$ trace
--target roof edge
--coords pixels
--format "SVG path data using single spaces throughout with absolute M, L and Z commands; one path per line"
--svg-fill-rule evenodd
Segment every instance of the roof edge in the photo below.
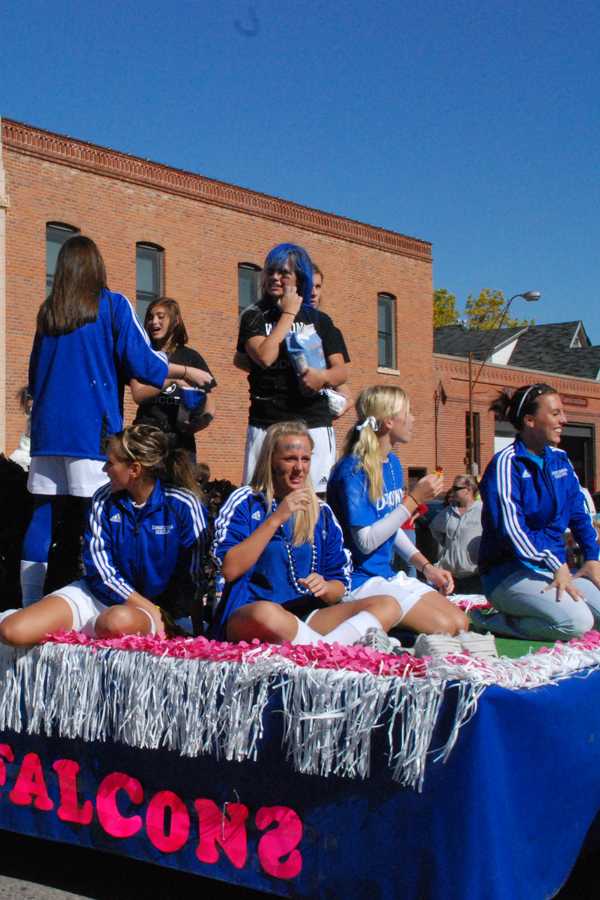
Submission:
M 15 150 L 60 164 L 74 167 L 204 202 L 280 222 L 284 224 L 430 263 L 432 259 L 432 246 L 429 242 L 289 201 L 131 155 L 6 118 L 1 118 L 2 142 L 5 148 Z

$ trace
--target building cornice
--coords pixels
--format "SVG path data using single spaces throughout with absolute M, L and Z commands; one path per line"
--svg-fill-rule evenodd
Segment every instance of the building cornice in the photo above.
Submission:
M 489 385 L 496 388 L 501 385 L 512 386 L 519 386 L 526 383 L 540 380 L 539 375 L 543 376 L 562 393 L 576 393 L 577 388 L 583 395 L 594 396 L 600 396 L 600 383 L 594 379 L 557 373 L 536 369 L 512 366 L 497 365 L 486 363 L 478 380 L 478 387 L 487 381 Z M 433 353 L 434 366 L 437 362 L 440 373 L 459 376 L 463 380 L 468 381 L 468 359 L 460 357 Z M 528 378 L 531 374 L 536 378 Z
M 99 175 L 125 181 L 161 191 L 272 220 L 280 223 L 427 262 L 432 262 L 431 243 L 343 217 L 302 206 L 292 202 L 215 180 L 72 138 L 50 132 L 8 119 L 2 119 L 2 143 L 6 148 L 59 164 L 77 168 Z

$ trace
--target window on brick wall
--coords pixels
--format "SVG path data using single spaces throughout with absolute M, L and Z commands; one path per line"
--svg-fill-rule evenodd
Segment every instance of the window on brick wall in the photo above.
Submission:
M 385 368 L 396 369 L 397 365 L 396 357 L 395 312 L 396 299 L 393 295 L 386 293 L 378 293 L 378 365 Z
M 238 266 L 238 309 L 240 314 L 249 306 L 257 302 L 260 295 L 260 283 L 261 271 L 260 267 L 250 263 L 240 263 Z
M 52 289 L 57 260 L 59 252 L 63 244 L 71 237 L 79 233 L 79 229 L 73 226 L 61 223 L 50 222 L 46 224 L 46 294 L 48 295 Z
M 162 296 L 164 292 L 163 283 L 164 261 L 164 249 L 154 244 L 139 242 L 136 246 L 136 310 L 138 318 L 143 322 L 147 308 L 152 301 Z

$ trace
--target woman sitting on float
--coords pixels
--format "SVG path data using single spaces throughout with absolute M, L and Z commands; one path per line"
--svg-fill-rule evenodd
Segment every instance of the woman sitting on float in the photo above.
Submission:
M 357 642 L 372 629 L 389 630 L 401 618 L 397 604 L 389 597 L 368 596 L 348 603 L 340 603 L 350 585 L 350 558 L 344 547 L 342 531 L 329 506 L 317 498 L 309 476 L 313 441 L 305 424 L 298 421 L 273 424 L 267 431 L 250 484 L 235 491 L 224 505 L 216 522 L 213 552 L 226 583 L 215 617 L 214 635 L 234 641 L 258 639 L 270 643 L 316 644 L 320 641 L 350 645 Z
M 60 589 L 22 610 L 10 610 L 1 614 L 0 640 L 16 646 L 37 644 L 46 634 L 60 630 L 75 630 L 92 637 L 107 638 L 130 634 L 164 634 L 171 628 L 171 620 L 188 615 L 203 558 L 206 524 L 203 510 L 185 449 L 170 451 L 167 437 L 160 429 L 145 425 L 130 426 L 108 440 L 106 470 L 110 482 L 94 493 L 84 544 L 85 578 Z
M 479 566 L 486 595 L 496 610 L 491 615 L 472 610 L 471 617 L 475 627 L 508 637 L 532 640 L 568 640 L 600 625 L 600 547 L 578 478 L 566 453 L 558 447 L 567 420 L 560 397 L 555 388 L 543 383 L 521 386 L 512 396 L 503 391 L 490 407 L 499 419 L 509 421 L 518 432 L 515 441 L 497 453 L 487 467 L 480 488 L 483 504 L 482 526 L 483 530 L 479 554 Z M 564 535 L 567 528 L 571 530 L 582 551 L 585 562 L 578 572 L 572 573 L 567 565 Z
M 396 445 L 406 443 L 411 439 L 414 420 L 406 393 L 399 387 L 375 386 L 364 389 L 356 400 L 358 423 L 349 433 L 342 458 L 331 473 L 326 497 L 343 527 L 346 546 L 351 548 L 353 564 L 351 599 L 356 602 L 369 595 L 384 595 L 395 604 L 395 620 L 408 630 L 428 634 L 456 634 L 468 630 L 469 622 L 465 614 L 445 597 L 453 590 L 452 574 L 428 561 L 415 547 L 402 530 L 402 526 L 420 505 L 439 495 L 443 489 L 443 478 L 437 474 L 427 475 L 416 484 L 410 493 L 404 493 L 402 466 L 392 450 Z M 392 565 L 394 550 L 426 577 L 425 583 L 395 570 Z

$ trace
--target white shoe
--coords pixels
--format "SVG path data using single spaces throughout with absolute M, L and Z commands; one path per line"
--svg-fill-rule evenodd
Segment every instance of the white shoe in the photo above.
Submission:
M 414 650 L 415 657 L 420 658 L 426 657 L 443 658 L 450 655 L 463 655 L 464 652 L 459 639 L 448 634 L 420 634 L 415 641 Z
M 460 632 L 459 639 L 463 650 L 475 656 L 482 658 L 498 658 L 498 653 L 495 641 L 494 635 L 489 632 L 482 634 L 470 631 L 471 632 Z
M 399 655 L 404 652 L 408 652 L 402 647 L 401 642 L 397 639 L 389 636 L 383 629 L 377 628 L 370 628 L 362 638 L 355 642 L 355 646 L 360 645 L 379 652 Z

